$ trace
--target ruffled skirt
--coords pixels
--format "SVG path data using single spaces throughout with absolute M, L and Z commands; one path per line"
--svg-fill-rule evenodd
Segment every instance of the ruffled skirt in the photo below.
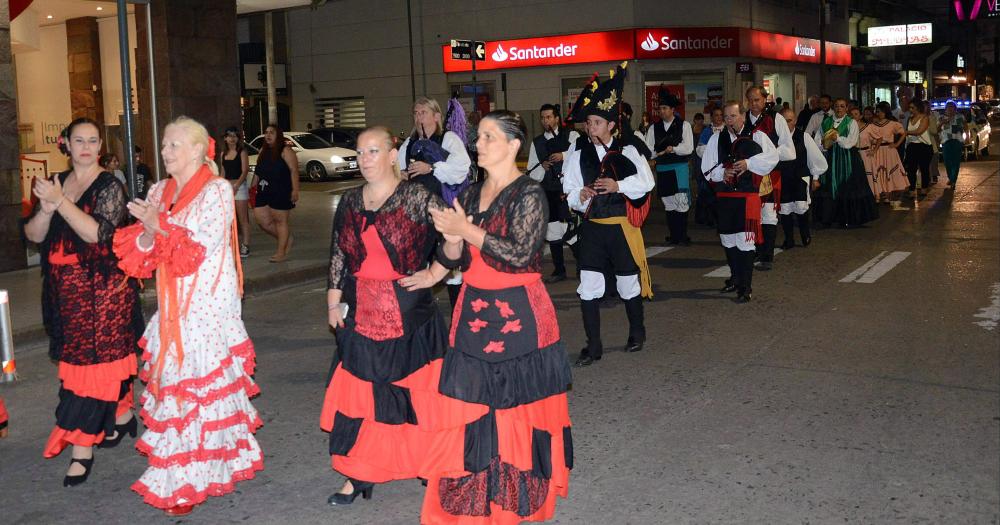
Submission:
M 877 219 L 879 215 L 874 195 L 866 177 L 865 166 L 857 149 L 851 149 L 850 154 L 852 167 L 851 173 L 843 183 L 838 187 L 835 198 L 826 183 L 817 193 L 814 200 L 814 217 L 824 224 L 829 225 L 833 224 L 849 226 L 860 226 Z M 826 179 L 831 176 L 828 172 Z
M 568 361 L 559 335 L 552 304 L 541 282 L 500 290 L 480 290 L 465 283 L 457 303 L 441 374 L 440 391 L 457 402 L 445 418 L 450 426 L 439 432 L 425 459 L 430 474 L 422 508 L 421 524 L 469 523 L 512 524 L 524 521 L 546 521 L 554 516 L 557 497 L 567 497 L 569 472 L 573 465 L 572 438 L 566 391 L 571 380 Z
M 237 482 L 253 478 L 256 472 L 263 469 L 263 454 L 253 434 L 263 424 L 249 399 L 260 391 L 251 377 L 255 367 L 255 355 L 252 342 L 248 339 L 233 345 L 228 341 L 235 334 L 246 335 L 241 326 L 226 331 L 200 334 L 196 341 L 186 340 L 184 363 L 178 364 L 172 351 L 166 355 L 162 373 L 159 378 L 153 377 L 161 349 L 157 340 L 139 342 L 146 350 L 143 357 L 146 363 L 139 377 L 149 385 L 141 397 L 141 416 L 146 429 L 135 447 L 149 459 L 149 467 L 131 487 L 149 504 L 160 509 L 202 503 L 210 496 L 220 496 L 233 491 Z M 147 330 L 147 334 L 156 334 L 156 321 Z
M 68 445 L 90 447 L 101 443 L 107 434 L 113 434 L 116 418 L 133 409 L 133 395 L 132 384 L 137 368 L 136 355 L 131 353 L 125 357 L 115 361 L 90 365 L 76 365 L 60 362 L 58 372 L 61 383 L 59 394 L 60 401 L 56 410 L 56 425 L 50 434 L 43 453 L 45 458 L 57 457 Z
M 434 308 L 425 321 L 403 336 L 384 340 L 374 340 L 361 334 L 351 320 L 337 333 L 338 349 L 341 361 L 337 363 L 327 388 L 320 420 L 320 427 L 329 434 L 329 449 L 333 469 L 352 479 L 368 482 L 382 482 L 428 476 L 427 451 L 434 449 L 438 431 L 461 422 L 461 403 L 441 395 L 438 391 L 446 333 L 443 319 Z
M 866 174 L 873 196 L 877 200 L 884 195 L 889 196 L 895 192 L 906 190 L 909 184 L 904 167 L 902 163 L 897 150 L 890 145 L 878 147 L 873 155 L 870 154 L 871 149 L 860 152 L 865 168 Z

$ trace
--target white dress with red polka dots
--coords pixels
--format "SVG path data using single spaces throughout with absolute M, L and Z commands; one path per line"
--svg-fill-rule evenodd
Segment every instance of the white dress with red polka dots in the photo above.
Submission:
M 236 482 L 253 478 L 263 467 L 262 452 L 253 434 L 262 423 L 249 399 L 260 391 L 251 377 L 255 364 L 255 354 L 241 318 L 241 298 L 232 241 L 232 222 L 234 218 L 234 199 L 231 185 L 217 176 L 209 181 L 191 203 L 175 214 L 168 213 L 168 224 L 181 228 L 172 229 L 168 238 L 158 237 L 156 242 L 169 244 L 179 236 L 184 236 L 205 248 L 204 257 L 193 274 L 171 280 L 176 283 L 178 303 L 185 311 L 179 315 L 180 336 L 183 348 L 183 361 L 179 360 L 173 344 L 163 358 L 162 371 L 156 380 L 158 362 L 162 351 L 160 319 L 166 309 L 163 304 L 147 326 L 143 339 L 145 363 L 139 376 L 148 386 L 140 397 L 141 416 L 146 428 L 136 446 L 149 460 L 149 467 L 132 487 L 149 504 L 161 508 L 202 503 L 208 496 L 219 496 L 233 491 Z M 162 182 L 150 189 L 149 200 L 157 205 L 164 190 Z M 156 245 L 146 253 L 158 251 Z

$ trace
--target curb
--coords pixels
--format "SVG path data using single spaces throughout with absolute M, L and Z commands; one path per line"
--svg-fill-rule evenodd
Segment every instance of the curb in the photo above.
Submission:
M 244 299 L 261 296 L 265 294 L 300 285 L 307 282 L 325 278 L 328 271 L 328 266 L 326 262 L 290 271 L 249 279 L 244 282 Z M 38 324 L 14 330 L 13 336 L 15 347 L 21 347 L 29 350 L 35 347 L 47 346 L 48 337 L 43 324 Z M 156 308 L 156 302 L 155 295 L 148 295 L 141 295 L 144 318 L 148 320 Z

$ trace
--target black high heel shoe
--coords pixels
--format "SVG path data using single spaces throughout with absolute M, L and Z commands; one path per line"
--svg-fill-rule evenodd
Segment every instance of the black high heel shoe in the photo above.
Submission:
M 134 439 L 137 435 L 137 420 L 134 415 L 127 423 L 120 425 L 115 425 L 116 436 L 112 439 L 106 438 L 96 446 L 99 448 L 114 448 L 120 443 L 126 433 L 128 433 Z
M 84 467 L 85 471 L 83 474 L 74 476 L 68 475 L 65 476 L 63 486 L 68 487 L 79 485 L 85 482 L 88 478 L 94 461 L 93 457 L 87 459 L 71 458 L 71 467 L 73 463 L 77 463 Z
M 332 495 L 328 498 L 328 503 L 332 506 L 348 505 L 353 503 L 359 494 L 366 500 L 371 499 L 374 483 L 358 481 L 351 479 L 350 481 L 353 487 L 353 492 L 348 494 L 336 493 Z

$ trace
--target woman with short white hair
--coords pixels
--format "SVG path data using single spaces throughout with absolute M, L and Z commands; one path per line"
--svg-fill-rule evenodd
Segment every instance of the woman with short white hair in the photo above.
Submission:
M 231 185 L 217 173 L 214 142 L 200 122 L 181 116 L 165 127 L 161 155 L 169 177 L 150 188 L 147 200 L 137 199 L 127 206 L 138 222 L 116 233 L 114 248 L 123 270 L 133 277 L 149 278 L 156 274 L 158 306 L 141 339 L 144 365 L 139 377 L 148 385 L 141 397 L 141 415 L 146 428 L 135 448 L 149 458 L 149 467 L 132 487 L 148 503 L 172 515 L 186 514 L 209 497 L 233 492 L 236 482 L 253 478 L 263 467 L 263 455 L 253 434 L 262 423 L 249 398 L 260 392 L 252 377 L 256 355 L 241 318 L 242 277 L 234 219 L 234 196 Z

